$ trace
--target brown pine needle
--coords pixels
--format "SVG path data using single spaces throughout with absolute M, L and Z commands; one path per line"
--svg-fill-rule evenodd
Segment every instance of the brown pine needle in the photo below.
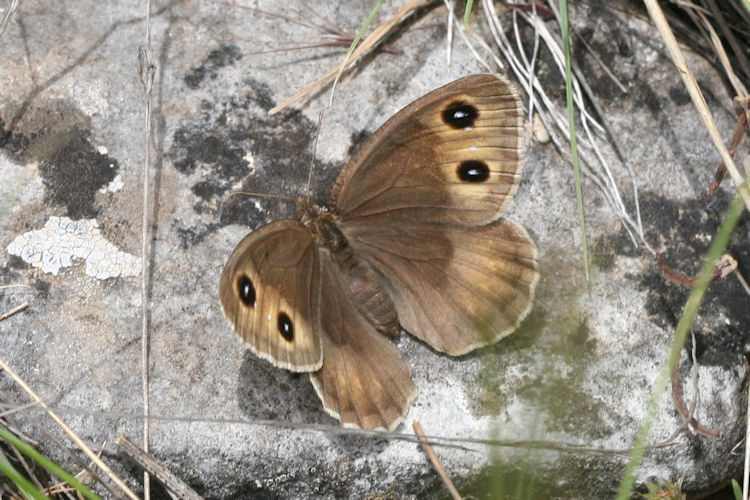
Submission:
M 362 42 L 345 62 L 346 65 L 350 61 L 355 61 L 366 52 L 376 46 L 406 14 L 416 7 L 422 0 L 411 0 L 384 23 L 376 28 L 369 36 L 362 40 Z M 339 72 L 341 65 L 337 65 L 325 75 L 312 84 L 287 99 L 269 111 L 269 115 L 275 114 L 298 100 L 314 91 L 321 86 L 335 79 Z
M 658 251 L 656 254 L 657 263 L 664 278 L 671 282 L 682 285 L 693 286 L 696 282 L 696 277 L 685 274 L 671 267 Z M 711 281 L 726 277 L 731 273 L 737 270 L 738 264 L 736 260 L 730 254 L 725 254 L 716 262 L 714 272 Z
M 723 432 L 704 426 L 693 416 L 693 412 L 689 410 L 684 400 L 684 393 L 682 387 L 682 382 L 680 376 L 680 364 L 676 363 L 673 371 L 671 377 L 672 400 L 675 407 L 680 414 L 694 430 L 698 434 L 708 437 L 716 438 L 721 436 Z M 697 370 L 695 366 L 692 369 Z
M 745 129 L 748 123 L 748 114 L 746 111 L 741 109 L 738 114 L 738 118 L 729 147 L 729 155 L 733 158 L 745 134 Z M 706 197 L 706 203 L 710 202 L 727 172 L 727 168 L 723 162 L 721 162 L 709 187 L 708 193 Z
M 258 197 L 265 198 L 279 199 L 287 201 L 295 202 L 298 200 L 292 197 L 276 194 L 270 194 L 254 192 L 237 191 L 229 194 L 228 197 L 230 198 L 236 196 Z
M 461 500 L 463 499 L 450 478 L 447 474 L 439 460 L 431 445 L 427 443 L 426 437 L 420 424 L 415 420 L 413 423 L 413 427 L 415 434 L 419 437 L 420 441 L 432 463 L 434 467 L 450 493 L 454 500 Z
M 734 274 L 747 294 L 750 295 L 750 286 L 744 278 L 740 272 L 739 269 L 735 269 Z

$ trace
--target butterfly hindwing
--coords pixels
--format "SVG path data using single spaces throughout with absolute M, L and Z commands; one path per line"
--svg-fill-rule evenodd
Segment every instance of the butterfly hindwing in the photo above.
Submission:
M 403 328 L 438 350 L 453 355 L 459 355 L 492 343 L 513 332 L 530 311 L 538 275 L 536 248 L 523 227 L 512 221 L 501 219 L 481 226 L 430 224 L 406 224 L 399 228 L 348 226 L 346 232 L 359 255 L 378 269 L 397 310 L 400 323 Z
M 398 351 L 385 335 L 378 332 L 359 312 L 350 292 L 350 285 L 326 251 L 322 251 L 321 282 L 323 291 L 320 303 L 320 325 L 323 341 L 324 361 L 321 369 L 311 374 L 311 380 L 328 413 L 339 419 L 343 426 L 370 429 L 381 429 L 392 430 L 403 419 L 416 392 L 408 367 Z

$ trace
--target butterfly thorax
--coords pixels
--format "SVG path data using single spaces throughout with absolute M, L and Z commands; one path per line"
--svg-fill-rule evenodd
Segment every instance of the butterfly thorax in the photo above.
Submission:
M 311 200 L 302 198 L 297 201 L 298 205 L 298 210 L 297 214 L 298 218 L 315 236 L 323 247 L 327 248 L 335 252 L 340 252 L 349 246 L 345 237 L 339 229 L 332 214 L 325 208 L 317 205 Z
M 356 254 L 340 229 L 333 213 L 307 199 L 299 199 L 298 204 L 298 218 L 315 236 L 321 249 L 321 254 L 328 254 L 335 265 L 340 283 L 361 314 L 376 330 L 389 335 L 398 335 L 400 328 L 396 310 L 377 273 L 370 264 Z

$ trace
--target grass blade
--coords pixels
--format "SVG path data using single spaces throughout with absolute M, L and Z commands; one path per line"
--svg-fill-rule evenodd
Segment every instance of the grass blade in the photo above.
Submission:
M 590 277 L 589 261 L 584 208 L 583 204 L 581 180 L 575 125 L 572 82 L 572 75 L 570 49 L 570 38 L 568 18 L 568 7 L 567 0 L 560 0 L 559 6 L 560 8 L 561 30 L 565 60 L 566 92 L 566 101 L 569 129 L 569 136 L 575 181 L 576 195 L 578 207 L 579 219 L 579 223 L 581 231 L 581 239 L 586 282 L 588 282 Z
M 24 496 L 37 500 L 48 500 L 48 497 L 40 491 L 22 474 L 17 470 L 8 462 L 0 458 L 0 474 L 5 475 L 18 489 Z
M 85 497 L 91 500 L 101 500 L 99 496 L 92 492 L 72 475 L 27 444 L 16 436 L 3 426 L 0 426 L 0 439 L 4 440 L 16 448 L 22 453 L 33 460 L 39 465 L 62 480 L 73 487 Z M 46 498 L 43 494 L 40 498 Z
M 467 29 L 469 28 L 470 18 L 471 13 L 473 5 L 473 0 L 467 0 L 465 9 L 464 20 L 464 24 Z
M 385 0 L 379 0 L 368 16 L 361 28 L 359 29 L 354 38 L 341 65 L 332 85 L 330 101 L 332 102 L 335 89 L 337 84 L 351 57 L 363 35 L 374 19 L 384 4 Z

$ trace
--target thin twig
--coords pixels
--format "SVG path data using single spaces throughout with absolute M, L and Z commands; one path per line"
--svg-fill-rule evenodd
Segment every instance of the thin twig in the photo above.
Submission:
M 748 392 L 746 414 L 746 418 L 745 447 L 743 482 L 743 500 L 748 500 L 749 489 L 748 482 L 750 478 L 750 447 L 748 444 L 748 437 L 750 437 L 750 385 L 748 385 Z
M 454 13 L 454 1 L 445 0 L 444 3 L 447 9 L 446 32 L 446 64 L 449 68 L 451 64 L 452 55 L 453 37 L 454 29 L 453 31 Z
M 623 94 L 627 94 L 627 89 L 625 86 L 601 59 L 598 54 L 586 41 L 578 32 L 577 30 L 572 30 L 572 32 L 589 54 L 590 57 L 594 60 L 610 79 L 620 90 Z
M 29 302 L 24 302 L 24 303 L 4 313 L 0 314 L 0 322 L 27 308 L 29 304 Z
M 0 35 L 2 35 L 6 29 L 11 19 L 13 14 L 21 4 L 21 0 L 12 0 L 5 15 L 3 19 L 0 23 Z
M 729 44 L 738 62 L 741 69 L 746 75 L 750 75 L 750 63 L 744 52 L 745 47 L 742 47 L 727 24 L 726 20 L 717 7 L 715 0 L 708 0 L 709 7 L 721 30 Z M 728 59 L 722 47 L 721 52 L 723 53 L 723 57 L 727 59 L 727 65 L 722 59 L 722 65 L 733 86 L 738 95 L 747 95 L 747 91 L 728 63 Z
M 707 437 L 711 437 L 715 438 L 721 436 L 721 431 L 715 430 L 707 427 L 700 423 L 694 416 L 694 411 L 697 406 L 698 397 L 697 384 L 694 382 L 694 398 L 689 409 L 685 403 L 680 374 L 680 364 L 677 362 L 671 375 L 671 381 L 672 397 L 673 403 L 679 414 L 685 419 L 685 423 L 692 427 L 696 433 Z M 693 376 L 696 377 L 698 369 L 697 365 L 694 361 L 693 372 Z
M 697 277 L 691 276 L 673 268 L 668 264 L 661 254 L 657 252 L 656 257 L 658 266 L 664 278 L 669 281 L 681 285 L 694 286 L 697 281 Z M 714 271 L 710 281 L 714 281 L 725 277 L 737 269 L 738 263 L 730 254 L 725 254 L 716 262 Z
M 207 423 L 219 425 L 237 425 L 265 427 L 270 429 L 318 432 L 336 436 L 355 436 L 359 438 L 366 438 L 421 443 L 419 439 L 411 434 L 351 428 L 346 428 L 336 425 L 315 424 L 277 420 L 257 420 L 221 418 L 163 416 L 151 414 L 147 418 L 152 422 L 177 423 Z M 595 448 L 559 441 L 525 440 L 507 440 L 462 437 L 427 436 L 428 443 L 432 445 L 452 448 L 471 453 L 481 452 L 465 445 L 479 445 L 483 446 L 549 450 L 564 453 L 583 454 L 595 456 L 621 456 L 629 454 L 633 449 L 620 449 Z M 59 413 L 101 418 L 116 418 L 136 421 L 146 419 L 142 414 L 132 414 L 110 411 L 95 411 L 70 408 L 48 407 Z M 647 451 L 667 447 L 664 444 L 648 446 Z
M 742 275 L 739 269 L 735 269 L 734 274 L 747 294 L 750 295 L 750 286 Z
M 188 500 L 200 500 L 203 498 L 198 494 L 169 470 L 160 463 L 151 455 L 138 447 L 124 435 L 120 435 L 115 441 L 116 445 L 148 473 L 152 475 L 168 489 L 176 498 Z
M 141 366 L 143 409 L 145 418 L 143 422 L 143 448 L 147 453 L 149 449 L 149 424 L 148 415 L 150 411 L 149 392 L 149 336 L 148 327 L 149 323 L 148 290 L 150 243 L 149 239 L 150 235 L 149 185 L 151 158 L 151 132 L 152 90 L 156 64 L 151 48 L 151 0 L 146 1 L 145 44 L 139 47 L 138 58 L 138 71 L 144 88 L 146 109 L 144 126 L 145 154 L 143 173 L 142 239 L 141 276 Z M 144 500 L 150 500 L 150 479 L 148 473 L 143 472 Z
M 744 110 L 740 110 L 731 141 L 729 145 L 729 154 L 733 159 L 741 142 L 745 135 L 745 129 L 748 123 L 748 113 Z M 727 172 L 727 169 L 723 162 L 722 162 L 717 169 L 706 196 L 706 202 L 709 203 L 721 183 Z
M 420 424 L 415 420 L 413 423 L 413 428 L 416 434 L 419 438 L 429 458 L 441 479 L 450 493 L 454 500 L 462 500 L 462 498 L 451 479 L 446 472 L 441 463 L 437 455 L 432 448 L 426 441 L 426 437 Z
M 4 370 L 24 391 L 44 409 L 49 416 L 63 431 L 102 471 L 107 474 L 114 483 L 130 498 L 134 500 L 139 500 L 139 497 L 111 470 L 107 464 L 103 462 L 91 448 L 60 419 L 47 405 L 42 398 L 35 393 L 22 378 L 18 375 L 0 358 L 0 369 Z
M 32 290 L 34 290 L 32 286 L 26 284 L 16 283 L 17 284 L 1 285 L 0 286 L 0 290 L 8 289 L 13 288 L 26 288 Z
M 17 412 L 21 412 L 27 409 L 38 405 L 36 402 L 31 402 L 24 405 L 17 406 L 7 410 L 0 411 L 0 418 L 4 418 L 13 414 Z M 0 405 L 0 409 L 4 408 L 4 405 Z

